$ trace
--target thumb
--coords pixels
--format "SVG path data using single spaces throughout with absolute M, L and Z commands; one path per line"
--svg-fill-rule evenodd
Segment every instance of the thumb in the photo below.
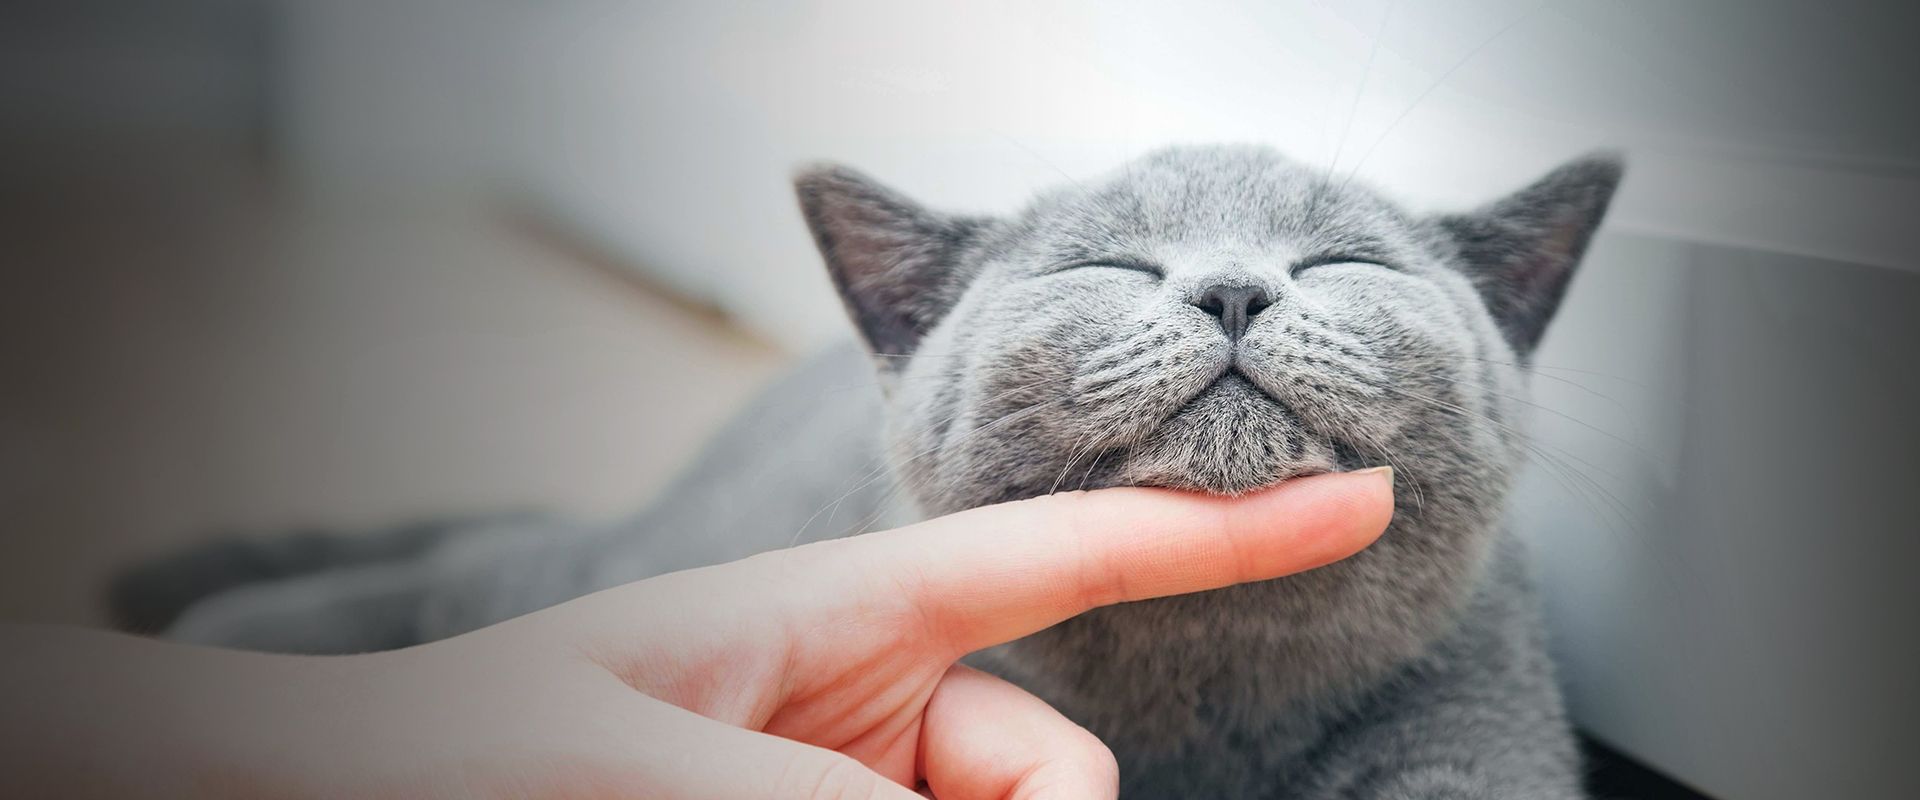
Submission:
M 920 770 L 930 788 L 943 800 L 1050 797 L 1077 800 L 1109 800 L 1117 795 L 1118 769 L 1113 753 L 1097 738 L 1033 695 L 1003 679 L 957 664 L 948 670 L 927 704 L 921 737 Z
M 925 800 L 920 794 L 877 773 L 854 758 L 827 749 L 728 725 L 648 697 L 647 730 L 639 732 L 637 750 L 644 753 L 636 787 L 642 796 L 728 800 L 756 800 L 773 797 L 801 800 Z

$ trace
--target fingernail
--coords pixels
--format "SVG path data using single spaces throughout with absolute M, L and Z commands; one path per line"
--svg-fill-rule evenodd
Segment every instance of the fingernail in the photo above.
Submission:
M 1361 475 L 1381 475 L 1390 486 L 1393 482 L 1393 468 L 1390 466 L 1379 466 L 1371 468 L 1357 471 L 1352 474 Z

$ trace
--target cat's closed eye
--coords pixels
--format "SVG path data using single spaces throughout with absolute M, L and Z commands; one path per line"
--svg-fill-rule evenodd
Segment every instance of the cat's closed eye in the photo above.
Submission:
M 1070 271 L 1088 269 L 1106 269 L 1132 272 L 1146 275 L 1158 280 L 1164 278 L 1164 271 L 1157 265 L 1149 262 L 1124 258 L 1113 259 L 1091 259 L 1068 263 L 1054 269 L 1048 274 L 1056 274 Z
M 1308 271 L 1320 268 L 1346 266 L 1378 267 L 1392 269 L 1390 265 L 1374 258 L 1347 254 L 1328 254 L 1301 260 L 1290 266 L 1289 275 L 1296 278 Z

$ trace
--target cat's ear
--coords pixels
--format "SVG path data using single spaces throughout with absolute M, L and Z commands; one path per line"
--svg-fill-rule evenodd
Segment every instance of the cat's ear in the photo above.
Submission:
M 1475 212 L 1441 217 L 1438 224 L 1456 244 L 1462 264 L 1511 346 L 1524 358 L 1537 346 L 1610 202 L 1623 173 L 1622 160 L 1615 154 L 1593 154 L 1565 164 L 1531 185 Z
M 825 164 L 800 170 L 794 181 L 801 209 L 842 300 L 871 350 L 879 354 L 908 354 L 957 300 L 968 278 L 964 273 L 963 256 L 985 224 L 984 220 L 938 214 L 848 168 Z

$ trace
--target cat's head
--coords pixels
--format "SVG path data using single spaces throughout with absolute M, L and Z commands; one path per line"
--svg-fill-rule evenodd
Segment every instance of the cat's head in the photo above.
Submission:
M 1464 524 L 1497 513 L 1517 451 L 1524 369 L 1613 193 L 1621 168 L 1612 158 L 1587 158 L 1562 167 L 1526 189 L 1469 214 L 1413 217 L 1373 192 L 1260 147 L 1180 147 L 1154 152 L 1097 181 L 1060 187 L 1011 217 L 938 214 L 845 168 L 805 170 L 796 181 L 803 210 L 845 304 L 876 359 L 889 410 L 887 441 L 898 472 L 925 512 L 936 513 L 1067 489 L 1143 484 L 1239 494 L 1302 474 L 1388 464 L 1396 467 L 1403 513 L 1445 514 Z

